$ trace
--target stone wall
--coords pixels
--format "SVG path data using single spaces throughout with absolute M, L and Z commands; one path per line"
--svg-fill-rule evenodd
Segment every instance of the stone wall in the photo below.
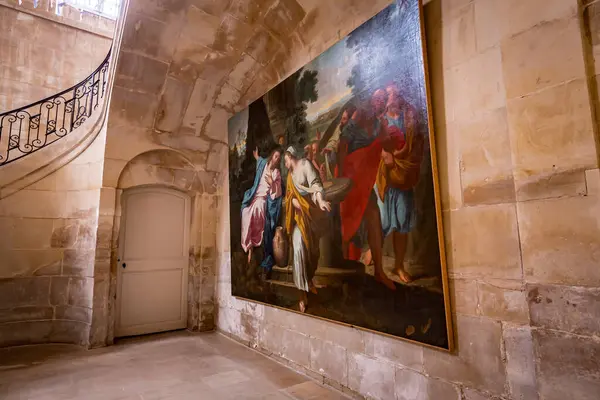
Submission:
M 1 284 L 0 345 L 59 340 L 86 344 L 88 331 L 94 347 L 111 343 L 121 190 L 147 184 L 183 187 L 195 198 L 191 233 L 188 329 L 205 330 L 216 328 L 241 341 L 346 392 L 371 398 L 426 399 L 594 399 L 600 388 L 597 373 L 600 357 L 598 317 L 600 306 L 600 175 L 598 170 L 597 123 L 597 2 L 570 0 L 433 0 L 424 9 L 448 263 L 457 352 L 449 354 L 414 344 L 233 298 L 230 289 L 227 159 L 227 119 L 387 5 L 388 1 L 242 0 L 131 0 L 123 34 L 104 148 L 91 151 L 85 179 L 75 164 L 0 202 L 2 254 Z M 93 165 L 104 152 L 101 176 Z M 31 332 L 32 338 L 15 337 L 17 331 Z M 90 267 L 90 253 L 95 254 L 95 267 Z
M 0 4 L 0 25 L 2 29 L 0 40 L 0 112 L 8 111 L 34 102 L 55 94 L 70 87 L 83 80 L 101 64 L 111 46 L 114 21 L 87 16 L 78 21 L 70 8 L 63 16 L 57 16 L 54 12 L 54 8 L 50 8 L 50 1 L 40 1 L 38 7 L 34 7 L 32 0 L 22 2 L 17 0 L 11 1 L 2 0 Z
M 595 399 L 600 391 L 600 351 L 598 318 L 600 311 L 600 174 L 598 169 L 597 122 L 597 28 L 598 3 L 583 5 L 575 0 L 433 0 L 424 7 L 434 119 L 457 351 L 451 354 L 231 297 L 227 192 L 221 212 L 218 243 L 217 326 L 224 333 L 350 394 L 378 399 Z M 226 102 L 216 99 L 207 136 L 225 138 L 227 112 L 237 110 L 271 87 L 269 71 L 278 67 L 280 80 L 383 7 L 385 2 L 358 6 L 353 2 L 290 1 L 277 1 L 274 7 L 287 23 L 265 19 L 261 26 L 290 40 L 290 50 L 259 57 L 253 53 L 254 43 L 228 76 L 228 91 L 238 94 L 239 87 L 250 88 Z M 262 65 L 240 77 L 236 71 L 254 63 Z
M 101 204 L 117 203 L 120 177 L 127 164 L 140 154 L 158 150 L 175 150 L 192 164 L 202 184 L 202 194 L 197 205 L 204 212 L 194 214 L 191 235 L 198 239 L 190 251 L 190 287 L 188 295 L 193 318 L 188 321 L 188 329 L 206 330 L 214 328 L 216 266 L 217 254 L 216 241 L 219 212 L 226 198 L 227 120 L 234 110 L 254 99 L 339 39 L 338 28 L 324 23 L 317 30 L 314 24 L 324 18 L 320 13 L 308 14 L 296 1 L 206 0 L 130 0 L 125 23 L 109 115 Z M 110 276 L 96 276 L 96 283 L 109 281 L 108 287 L 97 293 L 99 305 L 107 298 L 109 303 L 93 317 L 92 345 L 99 346 L 112 343 L 114 289 L 116 285 L 116 259 L 113 253 L 110 263 Z M 386 1 L 379 1 L 379 6 L 348 3 L 345 16 L 355 18 L 376 12 Z M 305 46 L 296 27 L 306 17 L 303 34 L 320 39 L 320 30 L 327 26 L 328 41 L 314 40 L 315 45 Z M 105 224 L 104 229 L 112 229 L 113 241 L 119 236 L 116 217 L 111 226 Z M 143 177 L 135 185 L 142 185 L 147 179 Z M 153 184 L 165 184 L 157 180 Z
M 70 163 L 32 185 L 0 201 L 0 347 L 14 345 L 54 342 L 88 345 L 93 301 L 93 283 L 98 215 L 105 137 L 105 128 L 87 149 Z
M 45 169 L 54 172 L 21 190 L 0 200 L 0 346 L 55 342 L 88 345 L 92 315 L 97 226 L 106 132 L 106 126 L 83 125 L 60 143 L 1 168 L 0 172 L 19 179 L 33 171 L 37 173 Z M 57 93 L 83 80 L 99 66 L 111 46 L 114 22 L 88 16 L 77 19 L 68 10 L 61 16 L 56 15 L 49 1 L 4 1 L 0 2 L 0 24 L 4 30 L 0 42 L 0 112 L 31 103 Z M 35 161 L 42 153 L 48 158 L 42 167 Z M 68 141 L 73 147 L 67 156 L 63 145 Z M 56 170 L 63 162 L 52 158 L 71 159 L 69 163 Z M 92 134 L 88 141 L 82 139 Z

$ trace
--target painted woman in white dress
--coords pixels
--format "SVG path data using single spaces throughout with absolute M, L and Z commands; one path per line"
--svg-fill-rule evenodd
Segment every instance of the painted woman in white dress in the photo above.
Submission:
M 292 264 L 294 284 L 300 291 L 299 310 L 304 313 L 308 304 L 307 292 L 317 293 L 313 280 L 319 257 L 319 243 L 318 226 L 326 216 L 326 212 L 331 212 L 331 204 L 325 200 L 323 186 L 318 172 L 310 161 L 297 158 L 296 152 L 293 147 L 289 147 L 284 154 L 285 167 L 289 170 L 286 187 L 286 231 L 291 237 L 293 256 Z
M 258 156 L 258 149 L 254 149 L 253 155 L 257 162 L 256 174 L 253 186 L 245 192 L 241 210 L 241 244 L 244 251 L 248 253 L 248 264 L 251 260 L 253 248 L 264 245 L 264 256 L 261 266 L 269 272 L 274 264 L 272 243 L 276 225 L 279 218 L 282 201 L 282 192 L 280 168 L 281 150 L 274 150 L 267 159 Z

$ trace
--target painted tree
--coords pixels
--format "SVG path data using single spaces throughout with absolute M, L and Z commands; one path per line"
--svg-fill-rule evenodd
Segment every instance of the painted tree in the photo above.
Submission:
M 318 72 L 309 70 L 301 69 L 285 80 L 289 82 L 288 89 L 292 95 L 292 101 L 288 102 L 285 112 L 286 124 L 285 135 L 287 144 L 295 146 L 300 151 L 308 141 L 308 123 L 306 119 L 307 115 L 306 111 L 308 103 L 316 102 L 318 99 L 317 78 Z

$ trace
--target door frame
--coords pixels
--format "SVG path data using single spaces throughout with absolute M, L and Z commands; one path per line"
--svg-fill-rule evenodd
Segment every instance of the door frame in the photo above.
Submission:
M 133 336 L 140 333 L 130 333 L 122 334 L 119 330 L 119 325 L 121 310 L 122 273 L 121 262 L 125 247 L 125 237 L 127 226 L 126 222 L 127 212 L 127 201 L 129 197 L 136 194 L 151 193 L 162 193 L 176 196 L 184 200 L 184 231 L 182 249 L 183 254 L 188 255 L 190 244 L 191 212 L 191 197 L 185 192 L 176 188 L 159 185 L 144 185 L 144 186 L 128 188 L 124 190 L 121 196 L 121 209 L 120 224 L 117 255 L 117 267 L 115 305 L 114 338 L 118 337 Z M 167 329 L 154 332 L 155 333 L 178 329 L 184 329 L 187 327 L 188 305 L 188 293 L 189 261 L 186 261 L 182 274 L 183 274 L 181 293 L 182 317 L 184 322 L 182 328 Z M 140 328 L 146 326 L 141 324 Z

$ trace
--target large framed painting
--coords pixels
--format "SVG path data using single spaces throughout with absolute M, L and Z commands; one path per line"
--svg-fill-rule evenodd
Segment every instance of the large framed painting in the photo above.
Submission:
M 448 350 L 453 348 L 433 135 L 429 102 L 422 22 L 422 6 L 418 0 L 397 0 L 385 9 L 229 120 L 229 176 L 230 188 L 232 295 L 239 297 Z

